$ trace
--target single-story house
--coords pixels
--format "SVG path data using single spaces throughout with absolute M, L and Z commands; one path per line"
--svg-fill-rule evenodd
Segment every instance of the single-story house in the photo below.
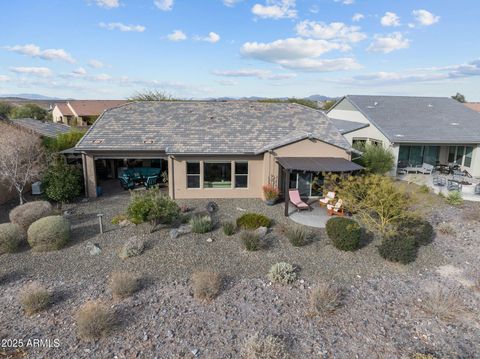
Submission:
M 464 103 L 464 105 L 473 110 L 477 112 L 480 112 L 480 102 L 466 102 L 468 103 Z
M 339 128 L 344 128 L 342 133 L 352 146 L 358 143 L 371 143 L 383 146 L 391 150 L 395 157 L 395 163 L 408 163 L 413 166 L 418 166 L 427 163 L 432 165 L 445 164 L 458 164 L 462 170 L 466 170 L 474 177 L 480 177 L 480 114 L 451 98 L 431 97 L 387 96 L 349 95 L 339 100 L 327 113 L 332 122 Z
M 169 195 L 173 198 L 263 198 L 262 186 L 269 183 L 284 189 L 297 187 L 302 196 L 314 196 L 320 193 L 324 172 L 351 172 L 362 168 L 350 161 L 352 148 L 340 132 L 328 119 L 323 112 L 297 104 L 238 101 L 211 102 L 205 101 L 175 101 L 170 102 L 133 102 L 105 111 L 77 144 L 76 151 L 82 152 L 87 196 L 93 197 L 97 195 L 98 177 L 96 173 L 99 167 L 105 169 L 110 178 L 117 178 L 122 169 L 128 166 L 159 167 L 168 171 Z
M 125 104 L 128 101 L 122 100 L 71 100 L 69 101 L 56 103 L 52 111 L 53 122 L 58 123 L 63 123 L 72 126 L 84 126 L 91 125 L 105 110 Z

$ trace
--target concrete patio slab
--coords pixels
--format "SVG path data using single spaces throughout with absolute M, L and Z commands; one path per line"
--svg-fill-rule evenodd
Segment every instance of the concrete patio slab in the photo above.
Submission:
M 294 207 L 290 206 L 289 218 L 293 221 L 299 224 L 312 227 L 319 228 L 325 228 L 327 222 L 331 217 L 327 215 L 326 207 L 320 207 L 318 201 L 313 202 L 315 203 L 310 203 L 313 209 L 312 211 L 307 211 L 305 210 L 298 212 Z

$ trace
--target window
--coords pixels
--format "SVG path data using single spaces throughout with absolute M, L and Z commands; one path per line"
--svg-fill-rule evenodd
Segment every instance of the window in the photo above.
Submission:
M 465 150 L 464 165 L 466 167 L 470 167 L 471 165 L 472 159 L 473 147 L 469 146 L 467 146 Z
M 200 188 L 200 163 L 198 162 L 187 162 L 187 188 Z
M 352 147 L 356 149 L 363 149 L 365 147 L 367 140 L 365 139 L 353 139 L 352 142 Z
M 382 141 L 376 140 L 370 140 L 370 143 L 375 146 L 380 146 L 382 145 Z
M 204 188 L 231 188 L 231 162 L 204 162 Z
M 462 163 L 463 156 L 464 154 L 464 150 L 465 150 L 464 146 L 457 146 L 457 150 L 455 159 L 455 163 L 461 165 Z
M 247 188 L 248 186 L 248 162 L 235 162 L 235 187 L 238 188 Z
M 454 146 L 450 146 L 449 148 L 448 159 L 448 163 L 453 163 L 455 160 L 455 155 L 456 147 Z

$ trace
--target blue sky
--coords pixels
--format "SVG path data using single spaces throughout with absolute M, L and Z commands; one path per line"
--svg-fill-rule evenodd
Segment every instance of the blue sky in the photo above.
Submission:
M 472 0 L 400 0 L 392 1 L 368 0 L 88 0 L 3 1 L 0 6 L 0 94 L 21 93 L 38 93 L 49 96 L 81 98 L 123 98 L 143 89 L 159 89 L 181 98 L 201 98 L 227 96 L 301 97 L 316 94 L 339 96 L 346 94 L 382 94 L 446 96 L 462 91 L 470 101 L 480 101 L 480 57 L 478 45 L 480 2 Z

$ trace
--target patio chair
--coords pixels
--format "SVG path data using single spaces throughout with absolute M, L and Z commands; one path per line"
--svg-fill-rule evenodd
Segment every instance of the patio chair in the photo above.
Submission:
M 431 175 L 434 170 L 435 167 L 432 165 L 427 163 L 423 163 L 421 167 L 418 168 L 417 172 L 420 173 L 425 174 L 429 174 Z
M 296 207 L 298 212 L 301 210 L 310 210 L 312 209 L 310 205 L 305 202 L 301 200 L 300 195 L 298 190 L 294 189 L 290 189 L 289 192 L 289 198 L 291 203 Z
M 335 197 L 335 192 L 328 192 L 325 198 L 321 198 L 319 201 L 321 206 L 324 205 L 326 205 L 333 201 Z
M 123 177 L 119 177 L 119 180 L 122 187 L 123 188 L 126 190 L 133 189 L 135 186 L 135 184 L 133 180 L 132 181 L 129 177 L 125 177 L 121 176 Z
M 146 188 L 150 188 L 155 186 L 157 184 L 158 176 L 154 175 L 156 176 L 151 176 L 147 177 L 144 183 L 144 185 Z
M 329 204 L 327 206 L 327 214 L 330 216 L 335 216 L 333 215 L 340 216 L 344 216 L 345 213 L 343 207 L 343 202 L 340 198 L 335 205 Z
M 458 182 L 450 180 L 448 180 L 448 185 L 447 187 L 448 191 L 461 191 L 462 189 L 462 184 Z

